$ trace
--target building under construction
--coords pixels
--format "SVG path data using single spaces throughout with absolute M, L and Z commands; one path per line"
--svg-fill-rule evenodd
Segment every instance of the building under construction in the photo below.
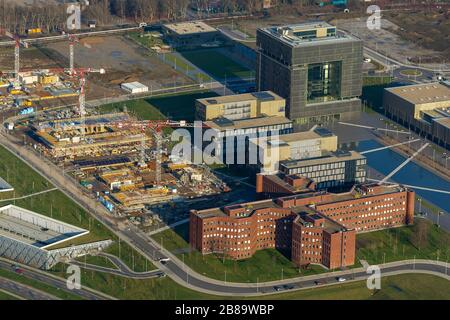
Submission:
M 114 114 L 112 115 L 104 115 L 92 116 L 84 118 L 73 118 L 49 121 L 38 123 L 33 126 L 36 136 L 41 143 L 45 146 L 48 153 L 52 158 L 66 162 L 91 157 L 102 157 L 116 155 L 121 155 L 138 152 L 142 143 L 149 143 L 151 139 L 148 135 L 137 128 L 124 129 L 119 130 L 113 123 L 119 121 L 123 121 L 129 117 L 125 114 Z

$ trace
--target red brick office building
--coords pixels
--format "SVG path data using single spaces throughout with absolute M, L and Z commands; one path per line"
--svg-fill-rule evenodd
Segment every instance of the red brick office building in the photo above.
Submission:
M 414 192 L 399 186 L 361 185 L 354 188 L 349 192 L 337 194 L 322 192 L 299 194 L 285 197 L 198 211 L 193 210 L 190 214 L 190 245 L 204 254 L 216 252 L 225 254 L 233 259 L 243 259 L 251 257 L 258 249 L 275 248 L 281 250 L 290 250 L 292 260 L 299 266 L 312 263 L 321 264 L 331 269 L 353 265 L 355 257 L 355 233 L 394 227 L 413 223 L 414 209 Z

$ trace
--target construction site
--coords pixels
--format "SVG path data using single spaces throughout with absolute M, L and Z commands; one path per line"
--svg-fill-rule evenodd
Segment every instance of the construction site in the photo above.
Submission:
M 22 134 L 27 145 L 62 168 L 69 178 L 76 179 L 85 192 L 96 199 L 115 216 L 127 216 L 148 225 L 160 219 L 156 216 L 148 219 L 148 206 L 164 202 L 173 202 L 214 195 L 231 190 L 205 166 L 194 165 L 184 161 L 176 161 L 170 156 L 168 140 L 163 130 L 181 127 L 189 128 L 194 125 L 185 122 L 161 121 L 139 121 L 126 112 L 103 114 L 90 114 L 80 117 L 77 110 L 67 108 L 59 111 L 47 111 L 29 118 L 27 125 L 14 127 L 16 135 Z

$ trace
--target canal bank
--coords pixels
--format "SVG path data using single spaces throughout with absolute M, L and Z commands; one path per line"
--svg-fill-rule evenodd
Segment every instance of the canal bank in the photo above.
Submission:
M 416 201 L 416 211 L 425 213 L 427 218 L 436 223 L 438 219 L 436 211 L 443 211 L 439 218 L 439 224 L 450 232 L 450 182 L 440 175 L 431 171 L 415 162 L 411 161 L 403 167 L 400 171 L 393 175 L 389 182 L 402 184 L 409 186 L 415 190 L 418 199 L 424 199 L 421 201 Z M 385 149 L 378 151 L 365 154 L 368 160 L 369 170 L 369 178 L 375 181 L 380 181 L 386 176 L 407 160 L 407 157 L 392 149 Z M 368 140 L 360 141 L 356 148 L 359 152 L 363 152 L 383 147 L 385 145 L 374 139 Z M 433 210 L 433 206 L 442 209 L 440 210 Z

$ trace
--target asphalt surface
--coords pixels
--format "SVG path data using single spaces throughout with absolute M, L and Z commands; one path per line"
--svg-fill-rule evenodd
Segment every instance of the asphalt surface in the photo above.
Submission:
M 78 290 L 78 289 L 71 290 L 67 288 L 66 281 L 62 279 L 58 279 L 45 274 L 34 270 L 30 268 L 21 266 L 21 268 L 23 271 L 22 276 L 45 283 L 59 290 L 65 291 L 69 293 L 77 295 L 87 300 L 105 300 L 106 298 L 87 290 L 82 288 Z M 0 268 L 8 271 L 12 271 L 12 264 L 4 261 L 0 259 Z M 20 292 L 17 293 L 21 296 Z
M 163 271 L 158 270 L 158 269 L 146 272 L 135 272 L 129 269 L 121 260 L 114 256 L 106 254 L 98 254 L 109 258 L 113 264 L 117 266 L 117 269 L 100 266 L 89 264 L 74 260 L 70 262 L 70 264 L 79 266 L 85 269 L 106 273 L 112 274 L 128 278 L 135 279 L 144 279 L 155 278 L 160 277 L 165 275 Z
M 6 278 L 0 277 L 0 288 L 7 292 L 11 293 L 27 300 L 59 300 L 59 299 L 49 294 L 45 293 L 41 291 Z
M 298 279 L 286 280 L 268 284 L 239 284 L 225 283 L 204 277 L 185 266 L 181 261 L 165 250 L 160 248 L 160 246 L 139 231 L 131 228 L 121 229 L 114 225 L 110 219 L 107 219 L 101 210 L 89 210 L 95 217 L 115 233 L 151 260 L 154 260 L 156 266 L 170 277 L 180 284 L 199 291 L 220 295 L 237 295 L 244 296 L 278 292 L 273 286 L 281 284 L 304 288 L 313 288 L 317 286 L 314 281 L 318 279 L 327 283 L 338 283 L 335 278 L 337 276 L 328 274 Z M 400 271 L 402 272 L 423 271 L 429 271 L 446 275 L 447 270 L 443 267 L 432 263 L 422 263 L 414 265 L 410 263 L 405 265 L 385 267 L 382 271 L 384 273 Z M 60 185 L 55 176 L 58 174 L 52 170 L 52 176 L 47 176 L 48 172 L 44 171 L 44 176 L 51 181 L 70 197 L 77 203 L 88 209 L 89 207 L 84 200 L 77 195 L 67 192 L 67 188 L 71 181 L 67 181 L 66 185 Z M 36 279 L 53 285 L 65 290 L 65 281 L 59 281 L 41 274 L 31 273 L 30 276 Z M 355 279 L 366 279 L 368 275 L 363 271 L 348 270 L 339 273 L 339 276 Z M 85 291 L 77 292 L 77 291 L 72 292 L 88 299 L 99 299 L 100 297 Z M 40 164 L 27 161 L 37 172 L 42 173 L 39 169 Z M 165 263 L 157 262 L 163 258 L 170 258 L 171 260 Z M 10 269 L 10 265 L 3 266 Z

